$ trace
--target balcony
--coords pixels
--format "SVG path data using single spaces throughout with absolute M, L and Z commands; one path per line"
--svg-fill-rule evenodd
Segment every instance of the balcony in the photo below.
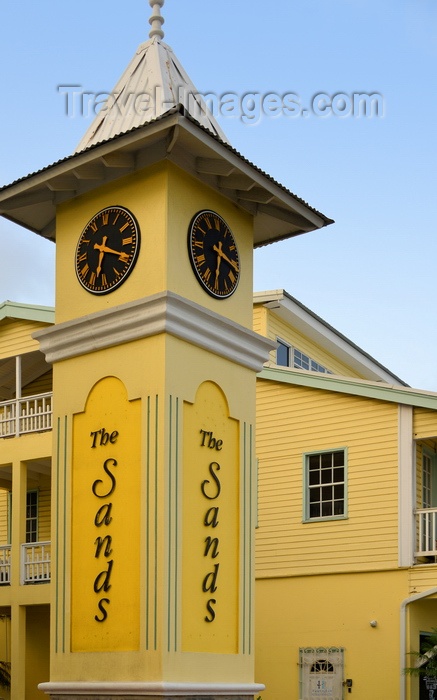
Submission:
M 27 584 L 42 583 L 49 582 L 51 577 L 51 542 L 47 541 L 21 545 L 21 584 Z
M 437 508 L 416 509 L 416 531 L 417 535 L 416 544 L 417 550 L 414 555 L 417 557 L 437 557 Z
M 45 583 L 50 582 L 51 576 L 51 542 L 47 541 L 21 545 L 21 554 L 20 583 L 24 585 L 28 584 Z M 0 547 L 0 585 L 11 585 L 11 545 L 4 545 Z
M 0 438 L 15 437 L 24 434 L 51 430 L 52 426 L 52 391 L 47 393 L 6 401 L 0 402 Z

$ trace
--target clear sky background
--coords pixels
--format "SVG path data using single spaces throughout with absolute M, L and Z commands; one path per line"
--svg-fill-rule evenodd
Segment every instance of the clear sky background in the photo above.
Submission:
M 219 116 L 220 124 L 236 150 L 336 223 L 327 228 L 257 250 L 255 254 L 255 290 L 285 289 L 412 386 L 437 391 L 437 284 L 434 266 L 437 260 L 436 131 L 437 99 L 437 6 L 434 0 L 226 0 L 167 0 L 163 8 L 165 37 L 200 92 L 235 93 L 242 99 L 248 93 L 296 96 L 307 115 L 283 113 L 250 121 L 238 114 Z M 1 6 L 0 187 L 71 154 L 91 121 L 78 110 L 66 115 L 66 96 L 57 86 L 76 84 L 85 92 L 110 92 L 140 43 L 148 39 L 150 8 L 147 0 L 77 0 L 68 3 L 57 0 L 3 0 Z M 54 304 L 54 245 L 0 218 L 0 299 L 46 305 Z M 356 116 L 333 96 L 377 93 L 383 97 L 383 116 Z M 321 93 L 334 100 L 334 109 L 319 117 L 310 110 L 313 97 Z

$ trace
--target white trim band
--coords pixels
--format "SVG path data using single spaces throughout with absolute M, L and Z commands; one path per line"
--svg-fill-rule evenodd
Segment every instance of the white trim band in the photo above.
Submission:
M 38 341 L 48 363 L 54 363 L 77 356 L 162 333 L 167 333 L 232 361 L 256 372 L 260 371 L 275 343 L 228 319 L 199 305 L 171 292 L 165 291 L 136 301 L 59 324 L 34 333 L 33 337 Z
M 47 682 L 38 685 L 38 689 L 46 694 L 60 696 L 78 696 L 83 695 L 100 697 L 105 696 L 117 696 L 124 697 L 129 696 L 146 697 L 150 696 L 181 697 L 191 697 L 195 696 L 210 697 L 225 696 L 229 697 L 236 696 L 244 696 L 251 697 L 263 691 L 266 687 L 261 684 L 231 684 L 219 683 L 215 684 L 197 683 L 173 683 L 157 682 L 153 683 L 135 682 Z

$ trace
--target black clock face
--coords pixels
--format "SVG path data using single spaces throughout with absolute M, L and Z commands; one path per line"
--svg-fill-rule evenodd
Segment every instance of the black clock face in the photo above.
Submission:
M 138 255 L 140 244 L 140 232 L 135 217 L 125 208 L 116 206 L 106 208 L 95 215 L 85 227 L 79 239 L 76 250 L 76 274 L 81 285 L 92 294 L 100 295 L 109 293 L 118 288 L 126 279 L 134 267 Z
M 240 273 L 240 265 L 237 247 L 233 234 L 224 220 L 216 212 L 205 210 L 196 214 L 190 225 L 188 237 L 188 246 L 191 265 L 198 280 L 207 293 L 218 299 L 227 298 L 235 292 L 239 281 Z

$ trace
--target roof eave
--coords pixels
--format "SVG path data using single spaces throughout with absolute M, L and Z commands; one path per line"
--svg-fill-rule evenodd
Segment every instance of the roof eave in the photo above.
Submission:
M 165 159 L 169 160 L 231 200 L 254 217 L 254 248 L 324 227 L 333 222 L 294 195 L 184 113 L 183 109 L 178 107 L 143 127 L 137 128 L 75 154 L 0 189 L 0 215 L 53 241 L 56 237 L 55 220 L 57 206 L 100 186 Z
M 377 381 L 404 386 L 409 385 L 340 332 L 284 290 L 280 289 L 255 293 L 253 298 L 254 304 L 263 304 L 286 322 L 296 328 L 302 333 L 310 338 L 317 344 L 370 381 Z

